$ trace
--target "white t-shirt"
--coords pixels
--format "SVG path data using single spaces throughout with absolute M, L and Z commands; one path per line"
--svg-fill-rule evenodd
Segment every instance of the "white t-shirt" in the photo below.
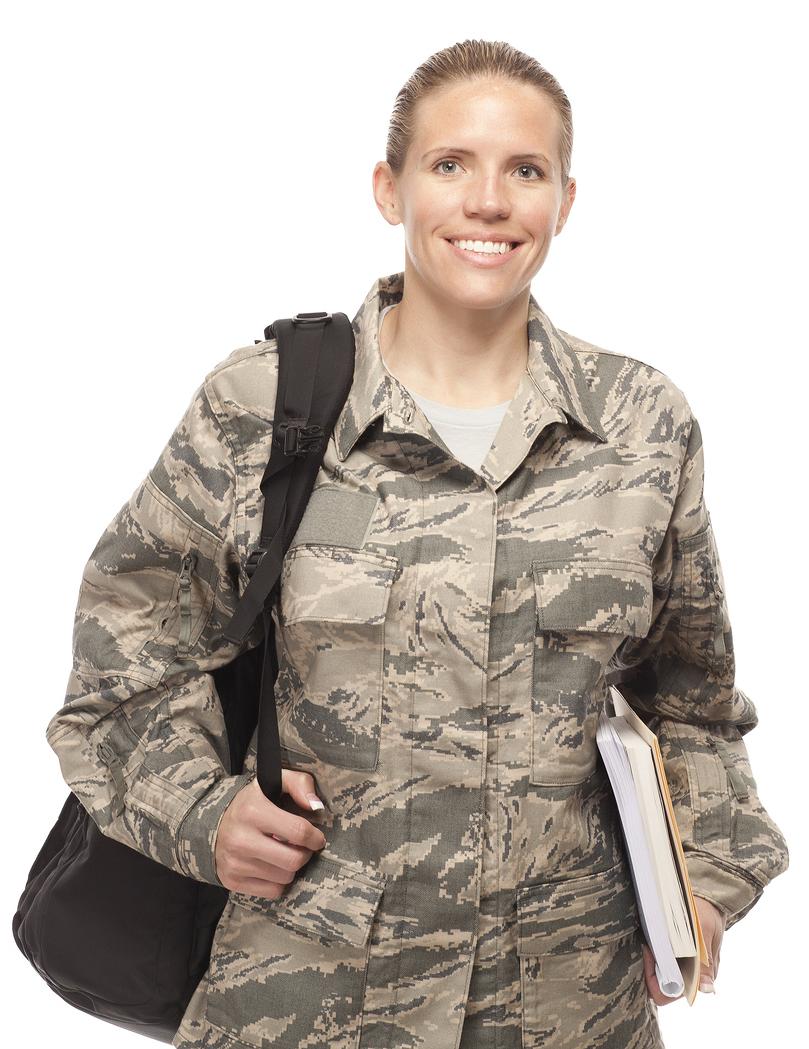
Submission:
M 511 400 L 496 405 L 479 408 L 461 408 L 447 405 L 414 393 L 408 387 L 408 391 L 455 457 L 476 471 L 480 469 Z M 392 304 L 384 308 L 380 316 L 380 325 L 386 313 L 397 304 Z

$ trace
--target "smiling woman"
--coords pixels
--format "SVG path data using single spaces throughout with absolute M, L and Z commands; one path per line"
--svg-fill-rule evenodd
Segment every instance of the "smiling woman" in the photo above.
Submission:
M 465 55 L 455 55 L 456 70 L 440 72 L 449 58 L 437 59 L 428 72 L 420 72 L 398 97 L 388 142 L 388 159 L 375 165 L 373 180 L 377 207 L 388 222 L 405 226 L 404 300 L 385 326 L 381 344 L 386 363 L 410 389 L 460 408 L 479 408 L 512 397 L 527 363 L 526 319 L 531 279 L 544 263 L 553 238 L 562 231 L 575 198 L 576 182 L 569 175 L 572 128 L 569 102 L 554 78 L 525 56 L 502 45 L 498 54 L 479 43 L 476 66 L 473 42 L 467 42 Z M 509 56 L 511 72 L 502 72 Z
M 375 206 L 404 236 L 404 270 L 375 279 L 353 319 L 355 359 L 351 387 L 320 456 L 310 501 L 287 546 L 271 601 L 278 669 L 275 691 L 285 790 L 297 812 L 276 805 L 258 789 L 256 733 L 241 767 L 227 768 L 228 740 L 212 674 L 246 650 L 224 632 L 245 587 L 263 516 L 262 480 L 274 435 L 280 347 L 275 336 L 236 350 L 208 373 L 155 466 L 103 534 L 85 570 L 77 606 L 70 691 L 47 729 L 64 775 L 104 834 L 183 875 L 231 891 L 212 942 L 209 967 L 190 998 L 172 1044 L 179 1049 L 286 1049 L 327 1045 L 336 1049 L 661 1049 L 656 1005 L 664 1004 L 646 946 L 614 799 L 596 744 L 596 726 L 615 670 L 627 699 L 658 736 L 710 958 L 705 977 L 716 976 L 722 935 L 751 909 L 789 860 L 784 837 L 761 803 L 743 737 L 758 723 L 755 706 L 735 684 L 735 660 L 723 573 L 705 496 L 702 433 L 683 392 L 656 367 L 557 329 L 530 289 L 574 203 L 571 106 L 559 83 L 532 58 L 503 42 L 465 40 L 434 54 L 414 72 L 396 99 L 385 158 L 372 171 Z M 324 804 L 312 826 L 311 796 Z

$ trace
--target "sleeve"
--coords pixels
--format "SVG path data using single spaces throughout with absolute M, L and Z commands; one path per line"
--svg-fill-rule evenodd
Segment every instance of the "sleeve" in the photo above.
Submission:
M 219 821 L 231 799 L 253 776 L 230 774 L 227 733 L 212 673 L 256 642 L 251 632 L 240 647 L 221 636 L 238 599 L 239 558 L 233 541 L 236 498 L 236 470 L 228 439 L 203 382 L 153 468 L 105 529 L 84 568 L 75 613 L 72 640 L 72 664 L 65 701 L 47 725 L 46 739 L 59 758 L 62 776 L 102 832 L 186 876 L 216 885 L 215 840 Z
M 781 832 L 761 802 L 744 738 L 759 721 L 753 701 L 735 685 L 735 661 L 724 579 L 710 517 L 704 498 L 704 470 L 702 436 L 697 420 L 691 415 L 687 445 L 670 523 L 654 561 L 652 627 L 645 638 L 626 638 L 614 656 L 622 695 L 658 736 L 693 891 L 721 908 L 729 929 L 757 903 L 766 884 L 788 867 L 788 848 Z

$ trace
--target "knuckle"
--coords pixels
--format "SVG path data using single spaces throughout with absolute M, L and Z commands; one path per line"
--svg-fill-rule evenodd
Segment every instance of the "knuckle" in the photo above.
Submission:
M 300 853 L 294 857 L 293 861 L 294 865 L 294 871 L 297 872 L 311 859 L 312 853 L 309 849 L 303 849 Z
M 292 829 L 292 838 L 296 843 L 300 843 L 304 841 L 309 833 L 309 829 L 311 825 L 307 820 L 302 817 L 295 817 Z
M 226 840 L 226 854 L 231 858 L 244 852 L 248 835 L 246 834 L 245 829 L 241 826 L 232 829 Z

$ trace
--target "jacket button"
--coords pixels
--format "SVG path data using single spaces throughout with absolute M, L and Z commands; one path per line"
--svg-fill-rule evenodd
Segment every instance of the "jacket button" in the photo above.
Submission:
M 407 406 L 404 411 L 403 415 L 405 422 L 410 423 L 412 419 L 413 414 L 413 410 L 412 406 Z

